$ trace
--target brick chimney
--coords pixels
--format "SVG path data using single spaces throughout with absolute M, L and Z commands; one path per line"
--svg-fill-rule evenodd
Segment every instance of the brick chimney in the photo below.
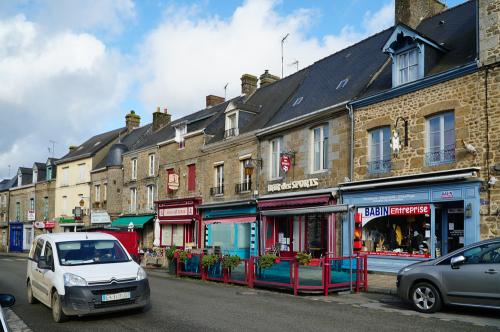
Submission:
M 125 116 L 126 121 L 126 125 L 127 129 L 129 132 L 136 128 L 140 126 L 140 116 L 136 115 L 134 110 L 131 110 L 130 113 Z
M 260 77 L 260 87 L 262 87 L 274 82 L 280 79 L 281 78 L 277 76 L 270 73 L 268 72 L 270 71 L 266 70 L 265 71 Z
M 78 147 L 74 145 L 70 145 L 69 147 L 69 151 L 70 153 L 76 150 L 77 148 Z
M 212 106 L 217 105 L 224 102 L 225 100 L 225 98 L 219 96 L 211 95 L 207 95 L 206 98 L 206 107 L 208 108 Z
M 479 0 L 479 59 L 481 65 L 488 65 L 500 61 L 500 5 L 497 0 Z
M 241 80 L 242 94 L 249 95 L 253 93 L 257 88 L 257 85 L 258 79 L 256 76 L 249 74 L 244 74 L 241 76 Z
M 157 107 L 157 111 L 153 113 L 153 122 L 152 127 L 153 125 L 153 131 L 156 131 L 164 127 L 170 123 L 171 121 L 171 114 L 168 114 L 168 111 L 166 107 L 163 111 L 163 112 L 160 111 L 160 107 Z
M 412 28 L 416 28 L 420 23 L 424 19 L 432 16 L 446 9 L 446 5 L 437 0 L 395 0 L 395 24 L 402 23 Z

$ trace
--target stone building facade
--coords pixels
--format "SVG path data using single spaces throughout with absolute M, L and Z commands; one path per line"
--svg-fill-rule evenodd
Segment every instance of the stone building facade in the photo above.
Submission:
M 10 188 L 10 194 L 9 207 L 11 222 L 10 226 L 13 227 L 13 223 L 22 223 L 22 250 L 29 250 L 34 236 L 33 222 L 35 221 L 35 218 L 30 217 L 32 211 L 34 216 L 34 209 L 36 197 L 35 192 L 35 184 L 30 183 L 16 187 Z M 13 242 L 13 237 L 10 237 L 10 241 Z M 16 247 L 20 248 L 17 244 Z

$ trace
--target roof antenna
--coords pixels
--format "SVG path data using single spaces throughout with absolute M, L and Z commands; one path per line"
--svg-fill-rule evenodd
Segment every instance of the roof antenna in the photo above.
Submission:
M 299 62 L 300 61 L 296 60 L 295 61 L 289 64 L 289 66 L 291 66 L 296 65 L 296 71 L 300 70 L 299 69 Z
M 284 50 L 284 43 L 287 38 L 289 35 L 289 33 L 288 33 L 282 38 L 281 43 L 281 72 L 282 70 L 281 74 L 281 78 L 283 78 L 284 72 L 283 68 L 283 64 L 284 54 L 283 56 Z

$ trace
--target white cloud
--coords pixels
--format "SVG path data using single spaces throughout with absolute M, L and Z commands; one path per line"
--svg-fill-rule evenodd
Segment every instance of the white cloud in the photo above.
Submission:
M 246 0 L 228 19 L 224 20 L 216 16 L 202 16 L 203 9 L 196 6 L 188 7 L 170 7 L 165 12 L 163 20 L 148 36 L 140 47 L 141 52 L 138 70 L 138 75 L 142 83 L 140 95 L 149 110 L 158 105 L 167 105 L 176 118 L 204 106 L 204 96 L 208 94 L 224 95 L 223 87 L 229 81 L 228 92 L 229 97 L 240 94 L 240 77 L 243 73 L 262 74 L 266 68 L 274 74 L 281 75 L 281 61 L 280 40 L 287 33 L 291 33 L 285 43 L 285 75 L 293 74 L 294 68 L 286 65 L 297 59 L 302 68 L 369 35 L 379 31 L 392 23 L 387 16 L 389 4 L 373 14 L 365 13 L 362 32 L 350 26 L 344 27 L 338 35 L 326 35 L 321 39 L 306 37 L 307 28 L 318 18 L 314 10 L 301 9 L 285 16 L 278 14 L 275 8 L 278 1 L 268 0 Z
M 2 122 L 0 145 L 0 177 L 6 176 L 7 165 L 12 164 L 14 173 L 16 167 L 23 165 L 30 167 L 34 161 L 45 161 L 48 156 L 49 140 L 56 140 L 56 157 L 66 153 L 68 144 L 79 144 L 104 128 L 111 117 L 124 117 L 118 109 L 119 104 L 123 99 L 129 77 L 122 71 L 123 61 L 120 55 L 110 50 L 99 40 L 90 34 L 65 31 L 51 34 L 43 34 L 39 25 L 27 20 L 22 14 L 9 19 L 0 20 L 0 75 L 2 82 L 0 86 L 0 117 Z

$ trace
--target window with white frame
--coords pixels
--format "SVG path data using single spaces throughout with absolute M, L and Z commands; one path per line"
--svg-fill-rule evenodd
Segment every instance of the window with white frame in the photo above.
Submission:
M 131 179 L 133 180 L 137 179 L 137 159 L 135 158 L 131 160 Z
M 186 135 L 187 131 L 187 123 L 180 123 L 182 124 L 178 124 L 175 128 L 175 140 L 178 144 L 178 148 L 181 149 L 185 147 L 184 136 Z
M 279 137 L 270 141 L 270 171 L 271 179 L 278 179 L 280 176 L 280 158 L 281 154 L 283 151 L 283 137 Z
M 148 185 L 147 188 L 147 206 L 149 210 L 154 210 L 155 191 L 155 186 L 153 185 Z
M 329 128 L 328 124 L 326 124 L 312 129 L 312 168 L 313 172 L 322 171 L 328 169 L 328 150 L 329 146 L 328 142 L 329 134 Z
M 69 184 L 69 167 L 67 166 L 62 168 L 62 177 L 61 185 L 66 186 Z
M 238 125 L 238 121 L 239 113 L 237 111 L 230 113 L 226 114 L 225 133 L 225 138 L 226 138 L 239 135 Z
M 86 164 L 84 163 L 78 165 L 79 169 L 79 182 L 85 182 L 86 178 Z
M 107 201 L 107 189 L 108 185 L 105 183 L 103 186 L 103 201 Z
M 130 191 L 130 212 L 136 212 L 137 208 L 137 188 L 131 188 Z
M 101 189 L 100 185 L 96 185 L 94 186 L 95 190 L 95 202 L 100 202 L 101 198 Z
M 247 158 L 240 160 L 240 183 L 238 192 L 243 192 L 252 190 L 251 189 L 251 176 L 246 170 L 246 165 L 250 164 L 250 158 Z
M 398 84 L 403 84 L 414 81 L 418 79 L 418 50 L 419 49 L 415 48 L 397 55 Z
M 152 154 L 150 155 L 149 156 L 149 176 L 154 176 L 155 172 L 155 156 L 156 155 Z
M 390 152 L 390 146 L 391 132 L 389 126 L 385 126 L 370 130 L 368 133 L 368 144 L 369 148 L 368 153 L 368 162 L 367 164 L 369 173 L 379 173 L 388 172 L 390 169 L 390 163 L 391 159 Z
M 221 163 L 214 166 L 214 187 L 212 190 L 212 195 L 223 195 L 224 193 L 224 165 L 225 164 Z
M 454 112 L 446 112 L 428 118 L 427 121 L 426 159 L 427 165 L 435 165 L 449 163 L 455 161 L 455 137 L 454 116 Z
M 34 198 L 30 198 L 29 203 L 29 209 L 30 211 L 34 211 L 35 209 L 35 200 Z

